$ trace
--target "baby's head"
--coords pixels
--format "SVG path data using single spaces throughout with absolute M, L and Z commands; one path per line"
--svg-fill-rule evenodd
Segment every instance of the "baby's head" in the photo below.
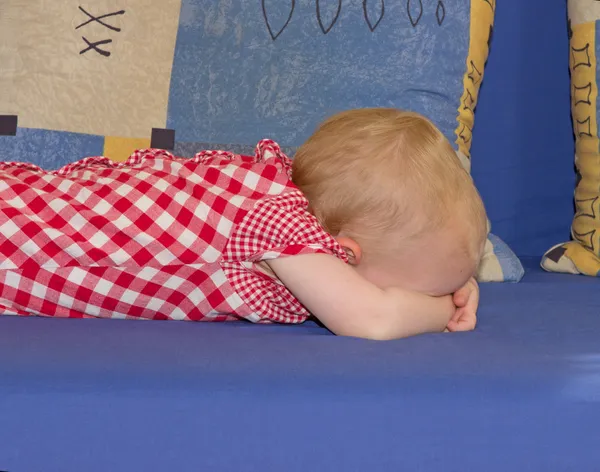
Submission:
M 362 275 L 380 287 L 397 286 L 436 296 L 452 293 L 462 286 L 474 274 L 481 257 L 487 232 L 487 222 L 483 203 L 469 175 L 464 169 L 450 143 L 430 121 L 418 114 L 394 109 L 380 108 L 352 110 L 340 113 L 326 120 L 297 152 L 293 165 L 293 180 L 309 200 L 311 210 L 325 228 L 346 249 L 351 262 Z

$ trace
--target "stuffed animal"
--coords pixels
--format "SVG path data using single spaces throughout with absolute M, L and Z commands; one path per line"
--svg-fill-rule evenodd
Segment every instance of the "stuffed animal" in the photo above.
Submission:
M 576 143 L 575 148 L 575 163 L 577 176 L 575 191 L 575 204 L 576 210 L 571 229 L 572 241 L 560 244 L 552 248 L 545 254 L 541 264 L 543 268 L 549 271 L 596 276 L 600 276 L 600 153 L 598 91 L 599 73 L 598 51 L 600 51 L 600 29 L 597 24 L 600 19 L 600 2 L 592 0 L 569 0 L 568 5 L 569 18 L 568 31 L 570 42 L 571 100 L 573 123 Z

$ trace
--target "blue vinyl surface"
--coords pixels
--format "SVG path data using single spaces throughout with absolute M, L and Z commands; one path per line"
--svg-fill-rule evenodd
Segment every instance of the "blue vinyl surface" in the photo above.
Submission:
M 473 333 L 430 335 L 383 343 L 336 337 L 312 323 L 301 326 L 259 326 L 244 324 L 0 318 L 0 469 L 12 471 L 201 471 L 414 471 L 598 471 L 600 431 L 600 279 L 543 273 L 527 260 L 528 272 L 521 284 L 492 284 L 483 286 L 479 328 Z
M 600 469 L 600 279 L 544 273 L 537 267 L 541 253 L 552 245 L 568 239 L 574 185 L 572 132 L 569 111 L 568 49 L 565 1 L 506 0 L 498 2 L 494 41 L 477 112 L 473 152 L 473 173 L 488 207 L 494 229 L 517 253 L 537 256 L 524 262 L 528 270 L 522 284 L 483 285 L 479 327 L 474 333 L 424 336 L 384 344 L 332 336 L 312 323 L 294 327 L 147 322 L 0 318 L 0 469 L 13 472 L 246 471 L 405 471 L 448 472 L 565 471 L 592 472 Z

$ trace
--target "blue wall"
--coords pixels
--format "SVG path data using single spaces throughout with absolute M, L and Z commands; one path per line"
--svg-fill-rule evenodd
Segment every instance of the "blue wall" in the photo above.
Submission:
M 574 173 L 574 143 L 570 115 L 570 90 L 568 64 L 569 53 L 566 23 L 566 0 L 503 0 L 498 2 L 494 39 L 477 111 L 473 147 L 473 174 L 487 206 L 494 232 L 500 236 L 520 255 L 540 255 L 552 245 L 568 240 L 573 209 Z

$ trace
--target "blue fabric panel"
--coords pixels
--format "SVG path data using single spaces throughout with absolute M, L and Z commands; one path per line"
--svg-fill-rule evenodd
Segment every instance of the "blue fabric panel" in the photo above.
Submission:
M 600 461 L 600 351 L 598 345 L 600 318 L 600 279 L 543 273 L 534 261 L 525 261 L 529 269 L 521 284 L 484 284 L 479 328 L 472 333 L 431 335 L 384 343 L 336 337 L 312 323 L 299 326 L 260 326 L 244 324 L 0 318 L 0 469 L 15 471 L 157 472 L 170 471 L 352 471 L 503 472 L 510 471 L 561 472 L 566 470 L 595 471 Z
M 344 109 L 367 106 L 393 106 L 415 110 L 431 117 L 453 143 L 458 105 L 463 89 L 462 83 L 469 41 L 470 0 L 443 0 L 443 10 L 436 1 L 424 1 L 398 2 L 375 0 L 365 1 L 367 16 L 361 2 L 297 0 L 265 0 L 263 9 L 259 0 L 183 0 L 172 75 L 167 126 L 177 130 L 178 140 L 185 142 L 210 142 L 254 144 L 261 138 L 270 137 L 282 145 L 297 146 L 305 140 L 324 117 Z M 384 16 L 375 28 L 382 11 L 381 5 L 385 5 Z
M 93 155 L 99 156 L 103 155 L 104 137 L 58 131 L 22 128 L 18 128 L 16 136 L 0 136 L 0 161 L 16 161 L 32 163 L 46 169 L 56 169 L 74 161 Z

